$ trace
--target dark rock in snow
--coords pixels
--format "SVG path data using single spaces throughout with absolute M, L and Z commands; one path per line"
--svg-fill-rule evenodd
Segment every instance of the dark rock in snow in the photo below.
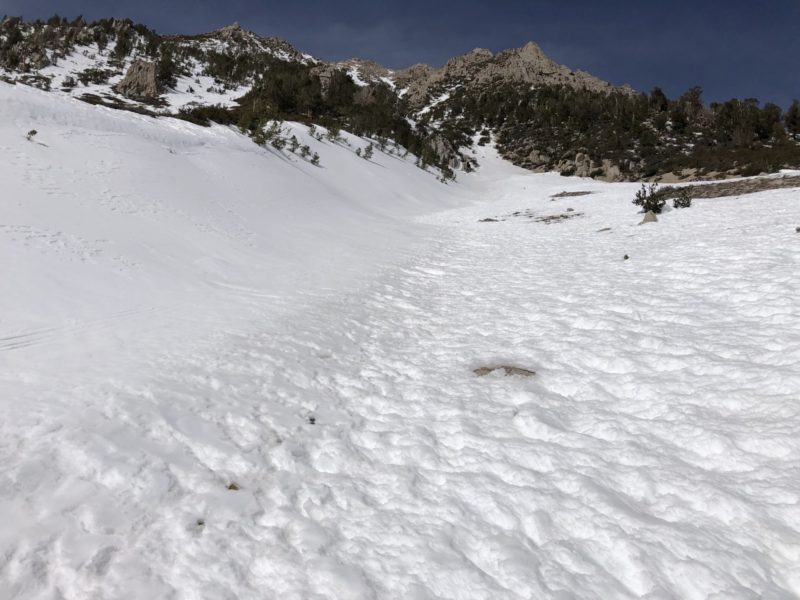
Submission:
M 505 376 L 517 376 L 529 378 L 535 376 L 537 372 L 518 367 L 503 365 L 498 366 L 488 366 L 475 369 L 474 372 L 478 377 L 484 377 L 497 371 L 504 371 Z

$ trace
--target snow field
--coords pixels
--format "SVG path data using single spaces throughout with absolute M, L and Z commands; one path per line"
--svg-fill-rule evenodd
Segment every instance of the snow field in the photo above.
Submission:
M 402 160 L 377 153 L 374 165 L 352 155 L 358 142 L 320 148 L 323 170 L 260 150 L 228 130 L 119 114 L 0 85 L 0 111 L 14 117 L 0 129 L 0 174 L 14 192 L 3 196 L 0 261 L 15 283 L 0 297 L 0 402 L 0 512 L 0 598 L 791 598 L 800 594 L 800 405 L 799 237 L 800 210 L 795 189 L 696 202 L 690 210 L 667 212 L 656 225 L 641 226 L 630 200 L 637 186 L 529 174 L 504 164 L 486 150 L 480 172 L 447 187 Z M 536 378 L 475 376 L 473 368 L 507 363 L 536 371 Z M 21 137 L 32 121 L 49 147 L 32 146 Z M 105 210 L 101 199 L 123 196 L 128 210 Z M 551 200 L 560 191 L 592 191 L 591 195 Z M 103 237 L 94 255 L 73 248 Z M 110 256 L 118 254 L 139 267 L 124 269 Z M 61 232 L 45 244 L 32 231 Z M 570 216 L 548 224 L 535 218 Z

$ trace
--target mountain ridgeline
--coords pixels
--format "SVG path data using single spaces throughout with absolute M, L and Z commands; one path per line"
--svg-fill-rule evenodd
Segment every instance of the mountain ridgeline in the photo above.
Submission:
M 515 164 L 529 169 L 621 181 L 669 176 L 680 179 L 752 175 L 800 165 L 800 105 L 796 100 L 788 110 L 752 99 L 706 104 L 698 87 L 672 100 L 656 87 L 650 94 L 612 85 L 582 71 L 573 71 L 549 59 L 535 44 L 495 54 L 479 49 L 451 60 L 440 69 L 419 64 L 403 70 L 389 70 L 371 61 L 355 59 L 339 63 L 322 62 L 275 38 L 264 38 L 235 25 L 202 35 L 165 37 L 129 20 L 108 19 L 92 22 L 55 16 L 46 21 L 28 22 L 9 16 L 0 21 L 0 80 L 66 94 L 91 103 L 162 117 L 182 118 L 204 126 L 214 122 L 236 126 L 249 133 L 257 143 L 269 143 L 276 121 L 297 121 L 324 128 L 334 137 L 341 128 L 417 155 L 419 166 L 438 168 L 446 179 L 477 166 L 467 150 L 475 144 L 496 143 L 501 154 Z

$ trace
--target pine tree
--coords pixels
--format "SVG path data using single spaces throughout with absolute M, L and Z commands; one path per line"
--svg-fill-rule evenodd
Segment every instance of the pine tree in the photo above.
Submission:
M 157 73 L 156 75 L 159 86 L 163 88 L 174 88 L 177 83 L 177 68 L 171 51 L 164 51 L 161 55 L 157 63 L 156 68 Z
M 669 106 L 669 102 L 666 96 L 660 87 L 655 87 L 650 94 L 649 99 L 649 104 L 651 108 L 657 112 L 666 112 Z
M 794 100 L 792 104 L 785 114 L 784 120 L 786 129 L 793 137 L 797 138 L 800 134 L 800 101 Z
M 370 143 L 364 150 L 363 154 L 363 158 L 367 160 L 371 160 L 374 154 L 374 147 L 372 143 Z
M 328 125 L 328 134 L 327 136 L 330 141 L 334 143 L 340 141 L 340 130 L 339 126 L 335 124 Z

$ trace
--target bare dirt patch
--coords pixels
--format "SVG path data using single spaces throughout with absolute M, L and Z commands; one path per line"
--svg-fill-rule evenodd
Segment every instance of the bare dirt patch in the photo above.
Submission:
M 496 372 L 503 371 L 505 376 L 516 376 L 528 378 L 534 377 L 537 373 L 534 371 L 514 366 L 502 365 L 497 366 L 489 366 L 477 368 L 473 372 L 479 377 L 484 377 Z
M 538 216 L 533 210 L 529 209 L 522 211 L 518 211 L 502 217 L 495 217 L 480 219 L 479 222 L 484 223 L 489 223 L 504 222 L 511 219 L 529 219 L 535 222 L 550 224 L 562 222 L 571 219 L 584 216 L 585 213 L 577 212 L 572 208 L 568 208 L 565 213 L 550 215 L 546 215 Z
M 579 197 L 593 194 L 595 192 L 587 191 L 576 191 L 570 192 L 564 191 L 553 195 L 550 197 L 554 199 L 559 198 L 566 198 Z
M 560 223 L 571 219 L 580 217 L 584 215 L 584 213 L 573 212 L 561 214 L 538 217 L 533 219 L 535 222 L 539 222 L 547 224 Z

